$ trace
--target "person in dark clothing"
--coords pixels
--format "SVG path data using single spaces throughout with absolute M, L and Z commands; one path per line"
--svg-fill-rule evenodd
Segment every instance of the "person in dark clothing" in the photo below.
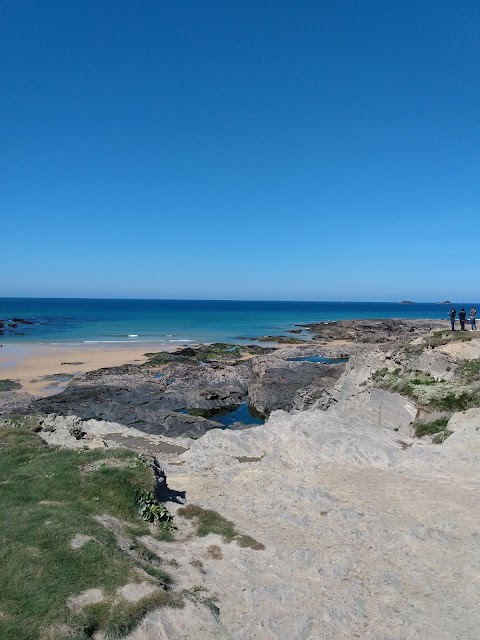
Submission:
M 451 324 L 451 330 L 454 331 L 455 331 L 455 323 L 456 311 L 453 307 L 449 315 L 450 316 Z
M 465 331 L 465 327 L 466 313 L 464 308 L 462 308 L 459 313 L 459 319 L 462 332 L 463 331 Z

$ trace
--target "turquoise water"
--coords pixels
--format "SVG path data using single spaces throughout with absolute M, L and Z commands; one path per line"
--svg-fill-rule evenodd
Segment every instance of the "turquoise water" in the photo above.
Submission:
M 265 419 L 253 413 L 247 403 L 243 403 L 232 407 L 220 407 L 216 409 L 202 411 L 197 409 L 187 409 L 179 410 L 178 413 L 197 415 L 201 415 L 206 418 L 213 420 L 220 423 L 225 427 L 229 427 L 235 423 L 240 422 L 247 425 L 259 425 L 264 424 Z
M 447 319 L 450 305 L 353 302 L 260 302 L 236 301 L 123 300 L 0 298 L 0 319 L 8 322 L 15 318 L 31 320 L 34 324 L 19 324 L 17 328 L 7 328 L 9 334 L 0 335 L 0 342 L 74 343 L 93 342 L 121 343 L 136 342 L 195 342 L 232 341 L 240 336 L 249 337 L 283 334 L 297 324 L 357 318 L 424 318 Z M 462 305 L 468 310 L 471 306 L 470 302 L 456 303 L 457 312 Z M 14 335 L 15 331 L 26 335 Z

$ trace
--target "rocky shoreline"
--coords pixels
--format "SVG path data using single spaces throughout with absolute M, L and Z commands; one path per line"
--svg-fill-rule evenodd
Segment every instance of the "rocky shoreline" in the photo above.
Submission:
M 148 354 L 148 362 L 101 369 L 72 377 L 64 391 L 38 400 L 17 389 L 0 392 L 0 415 L 35 416 L 38 432 L 50 445 L 79 448 L 123 446 L 158 456 L 173 489 L 186 495 L 187 502 L 220 512 L 258 540 L 260 552 L 228 544 L 217 535 L 167 543 L 156 551 L 177 561 L 177 588 L 197 585 L 214 599 L 217 611 L 192 601 L 182 610 L 163 609 L 148 615 L 129 640 L 170 639 L 306 640 L 361 637 L 387 639 L 422 638 L 475 640 L 480 626 L 478 617 L 480 553 L 476 520 L 480 442 L 480 340 L 468 333 L 449 332 L 444 321 L 371 320 L 310 324 L 311 342 L 264 346 L 214 345 Z M 219 416 L 238 407 L 248 407 L 266 423 L 233 422 L 226 429 Z M 213 559 L 208 551 L 213 543 L 222 551 Z M 178 506 L 168 504 L 174 518 Z

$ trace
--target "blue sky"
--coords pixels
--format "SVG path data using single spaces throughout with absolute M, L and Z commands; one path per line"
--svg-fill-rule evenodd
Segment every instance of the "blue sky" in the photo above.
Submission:
M 1 217 L 0 296 L 59 296 L 324 300 L 475 299 L 479 291 L 480 119 L 480 6 L 477 0 L 383 0 L 192 2 L 81 0 L 4 0 L 0 2 L 0 211 Z

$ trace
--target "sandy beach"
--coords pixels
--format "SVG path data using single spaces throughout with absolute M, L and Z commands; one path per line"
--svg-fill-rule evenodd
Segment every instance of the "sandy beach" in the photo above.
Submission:
M 20 383 L 24 391 L 38 397 L 50 395 L 58 392 L 65 388 L 69 378 L 73 375 L 101 368 L 145 362 L 147 359 L 144 354 L 148 352 L 161 351 L 174 351 L 182 345 L 150 342 L 120 345 L 92 344 L 79 345 L 75 344 L 58 345 L 38 344 L 4 344 L 0 351 L 0 378 L 13 380 Z M 48 376 L 52 376 L 62 374 L 68 379 L 44 379 Z

